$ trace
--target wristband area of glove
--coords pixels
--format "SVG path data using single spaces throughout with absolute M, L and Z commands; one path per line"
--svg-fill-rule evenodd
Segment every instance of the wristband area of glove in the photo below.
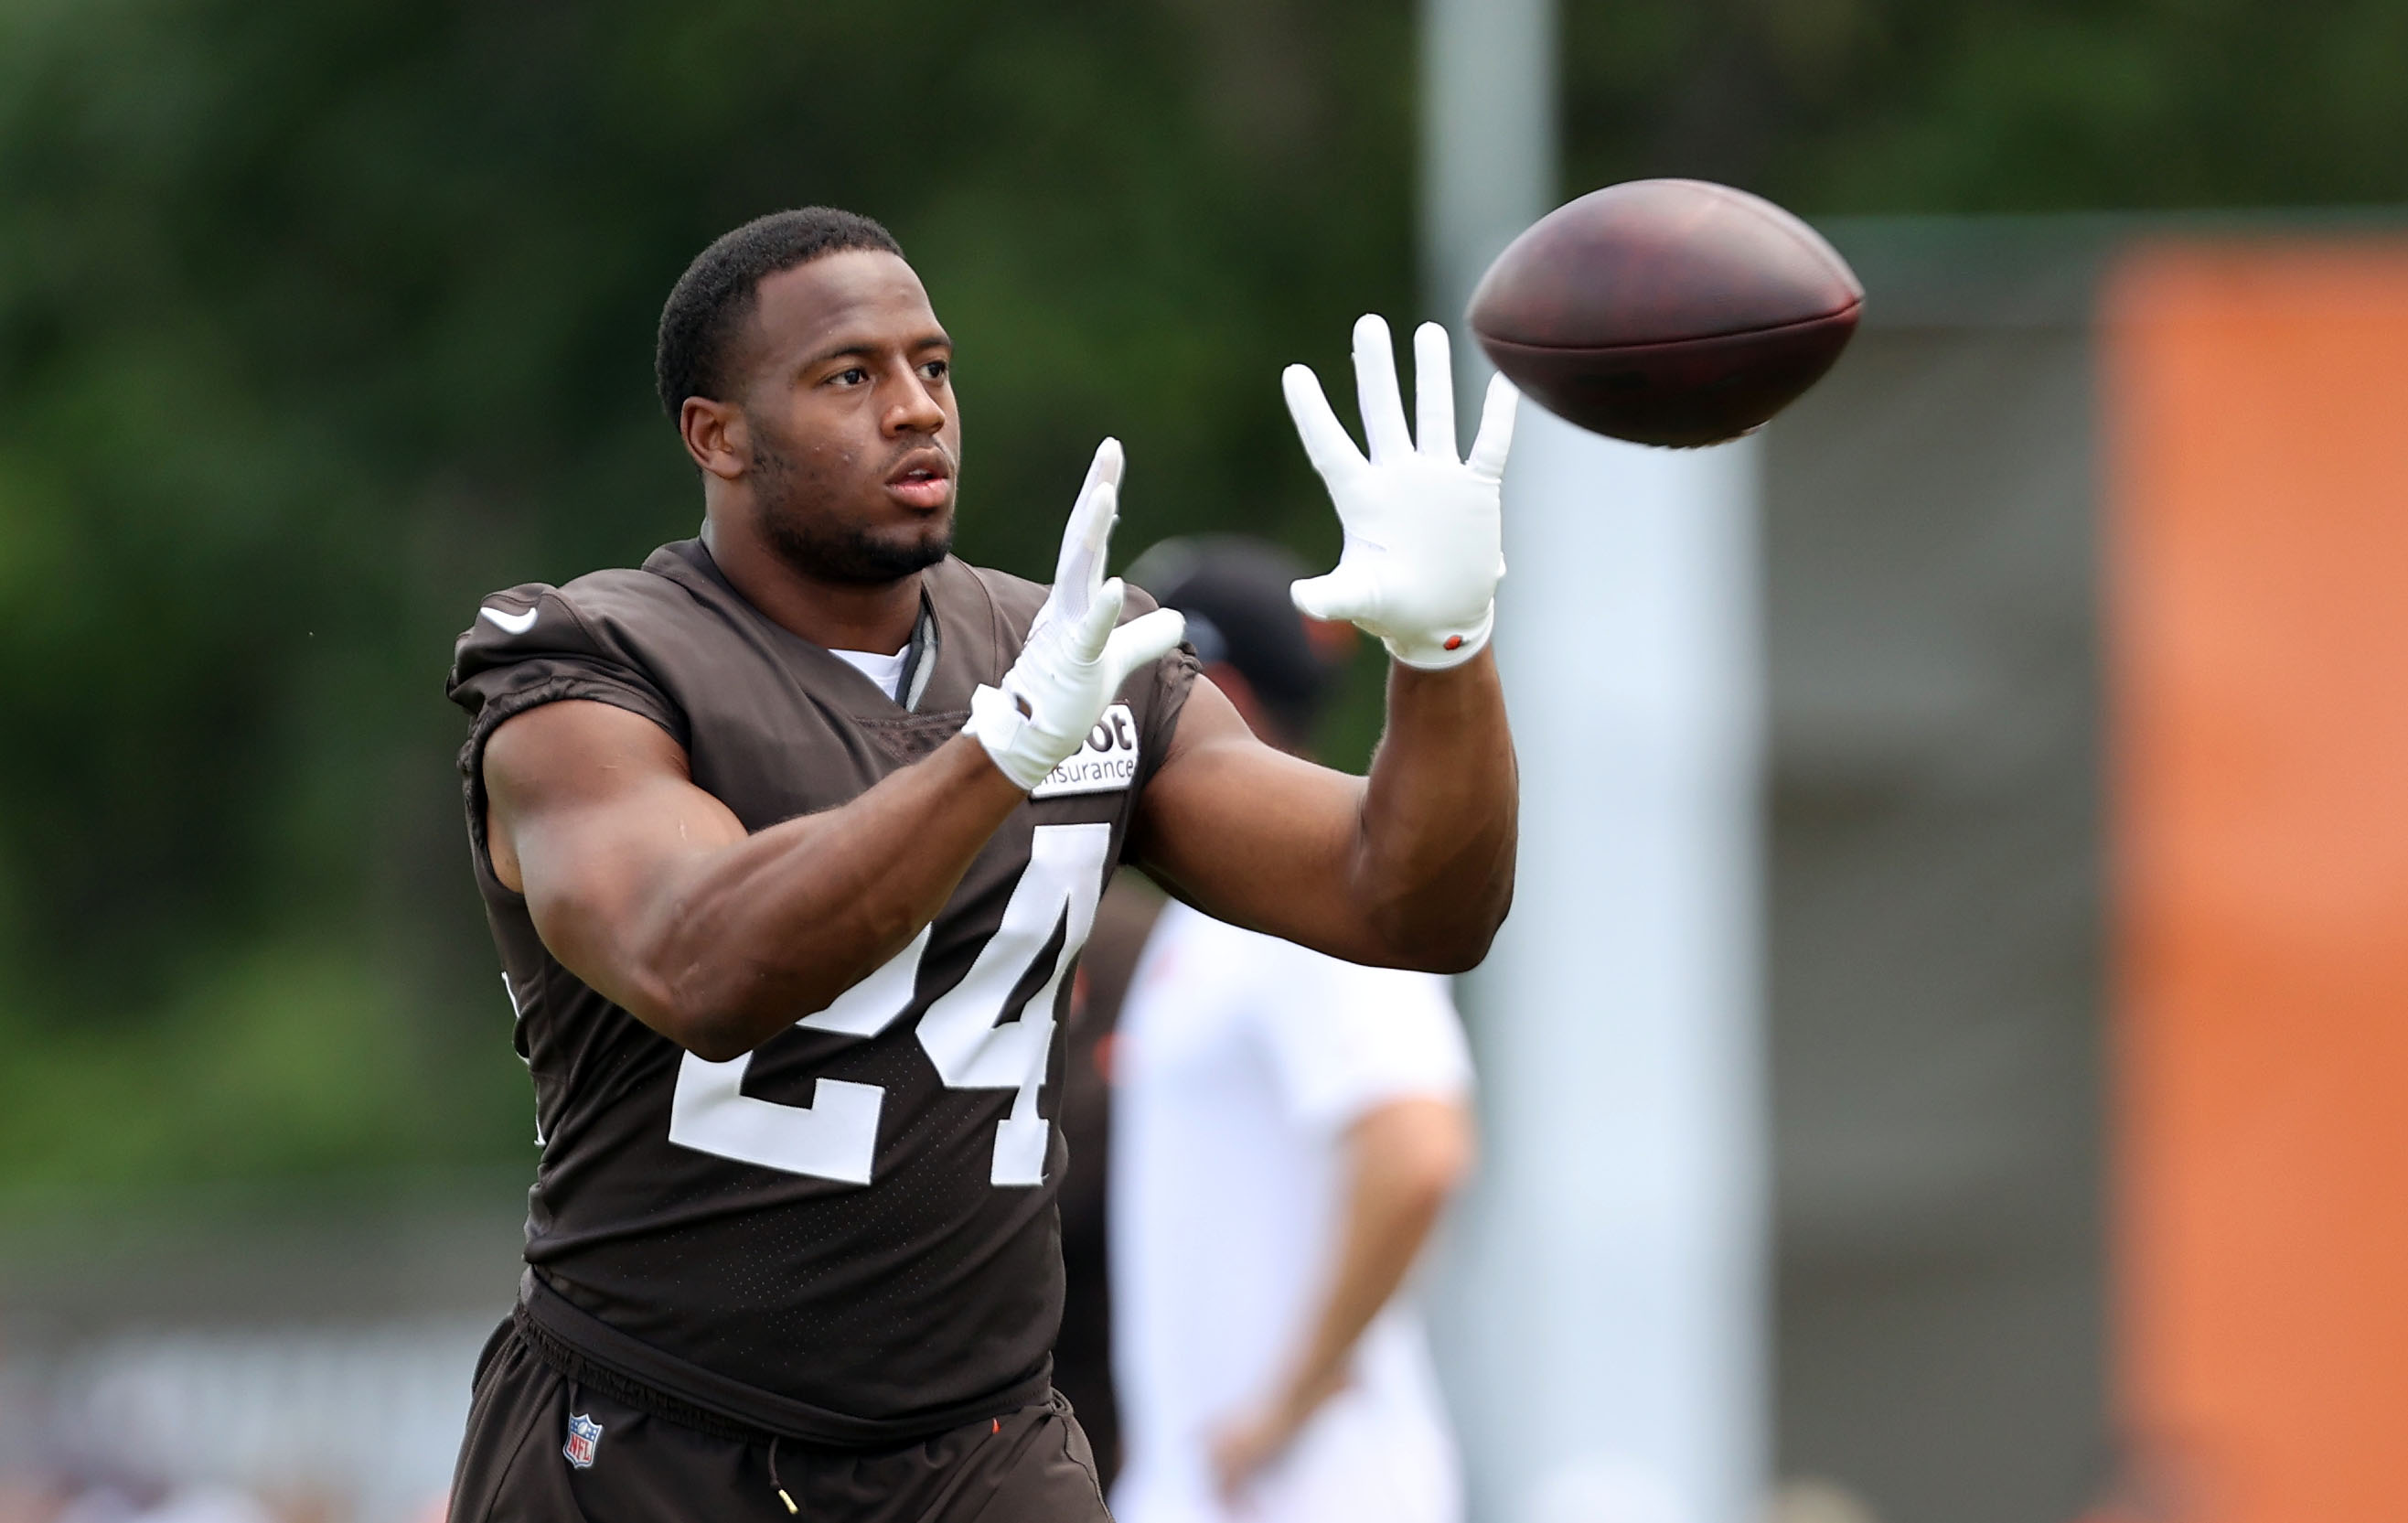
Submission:
M 1039 752 L 1029 720 L 1011 695 L 999 688 L 982 683 L 974 690 L 970 701 L 970 716 L 962 730 L 977 739 L 1000 770 L 1024 791 L 1034 789 L 1061 759 Z
M 1452 646 L 1443 640 L 1417 640 L 1404 643 L 1391 637 L 1383 639 L 1383 644 L 1394 660 L 1415 669 L 1433 671 L 1450 669 L 1471 660 L 1487 645 L 1493 633 L 1495 611 L 1493 600 L 1475 628 L 1454 638 Z

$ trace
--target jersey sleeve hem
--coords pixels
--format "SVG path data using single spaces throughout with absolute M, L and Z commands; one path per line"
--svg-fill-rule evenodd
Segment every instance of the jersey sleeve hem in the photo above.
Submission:
M 682 714 L 640 671 L 627 668 L 625 655 L 603 637 L 569 599 L 544 588 L 530 601 L 564 613 L 573 633 L 522 652 L 511 647 L 517 640 L 496 641 L 478 625 L 464 637 L 450 688 L 452 697 L 470 710 L 471 726 L 456 760 L 463 779 L 466 821 L 476 869 L 506 893 L 512 892 L 493 874 L 486 826 L 488 800 L 482 772 L 482 755 L 494 733 L 510 719 L 546 704 L 562 701 L 602 702 L 653 721 L 683 749 L 690 743 Z
M 653 697 L 589 673 L 561 673 L 491 699 L 480 709 L 459 756 L 472 848 L 480 873 L 492 875 L 487 826 L 487 796 L 482 771 L 482 754 L 493 734 L 507 721 L 547 704 L 562 701 L 598 701 L 653 721 L 683 748 L 687 740 L 680 726 Z

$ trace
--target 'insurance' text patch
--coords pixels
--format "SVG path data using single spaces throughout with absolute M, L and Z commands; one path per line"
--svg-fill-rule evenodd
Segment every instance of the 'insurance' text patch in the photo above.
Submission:
M 1055 767 L 1030 794 L 1036 798 L 1124 790 L 1133 784 L 1139 763 L 1138 731 L 1130 705 L 1114 703 L 1106 709 L 1078 752 Z

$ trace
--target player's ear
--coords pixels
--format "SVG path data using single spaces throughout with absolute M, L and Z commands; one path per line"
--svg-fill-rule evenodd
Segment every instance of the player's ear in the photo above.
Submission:
M 734 480 L 745 473 L 750 462 L 749 426 L 739 404 L 692 395 L 683 402 L 680 421 L 681 434 L 690 456 L 702 470 L 725 480 Z

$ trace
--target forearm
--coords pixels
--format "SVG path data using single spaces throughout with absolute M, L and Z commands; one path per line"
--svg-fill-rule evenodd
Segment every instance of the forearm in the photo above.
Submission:
M 1347 1384 L 1351 1354 L 1366 1329 L 1400 1286 L 1417 1250 L 1437 1218 L 1438 1202 L 1416 1200 L 1367 1203 L 1351 1212 L 1337 1280 L 1318 1311 L 1310 1334 L 1289 1363 L 1272 1400 L 1271 1409 L 1286 1427 L 1299 1427 L 1321 1404 Z
M 749 1051 L 807 1013 L 821 1009 L 899 951 L 939 912 L 980 851 L 1025 796 L 996 767 L 977 741 L 963 735 L 839 808 L 781 823 L 700 857 L 664 883 L 633 937 L 642 1016 L 702 1056 L 720 1059 Z
M 1306 1338 L 1293 1352 L 1269 1403 L 1273 1414 L 1288 1429 L 1299 1427 L 1318 1406 L 1346 1384 L 1354 1349 L 1371 1322 L 1395 1295 L 1416 1260 L 1448 1199 L 1469 1168 L 1471 1148 L 1469 1113 L 1457 1102 L 1434 1098 L 1396 1101 L 1360 1122 L 1351 1139 L 1353 1159 L 1337 1261 Z
M 1494 655 L 1484 652 L 1459 668 L 1433 673 L 1394 664 L 1388 683 L 1388 723 L 1362 796 L 1359 834 L 1350 869 L 1350 887 L 1365 923 L 1389 946 L 1420 965 L 1458 971 L 1479 963 L 1512 901 L 1518 811 L 1518 774 Z

